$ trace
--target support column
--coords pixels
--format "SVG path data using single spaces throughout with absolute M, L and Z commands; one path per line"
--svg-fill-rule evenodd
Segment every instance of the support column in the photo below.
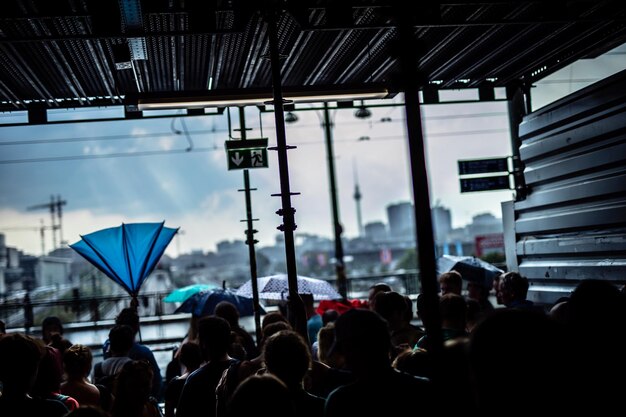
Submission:
M 519 137 L 519 126 L 530 107 L 530 91 L 525 92 L 523 86 L 517 84 L 507 85 L 506 91 L 508 103 L 508 108 L 509 126 L 511 138 L 511 143 L 513 170 L 512 170 L 515 193 L 515 201 L 521 201 L 526 199 L 527 189 L 523 173 L 524 166 L 520 156 L 520 151 L 521 141 Z
M 347 301 L 347 280 L 345 271 L 343 246 L 341 237 L 343 229 L 339 219 L 339 213 L 336 182 L 334 154 L 332 140 L 332 124 L 330 117 L 328 103 L 324 102 L 324 123 L 326 148 L 328 161 L 329 181 L 332 211 L 335 246 L 335 254 L 336 286 L 343 299 Z
M 271 66 L 274 111 L 277 143 L 276 149 L 278 157 L 281 193 L 276 195 L 281 197 L 282 208 L 276 212 L 283 218 L 283 223 L 277 228 L 284 233 L 285 251 L 289 290 L 289 302 L 288 306 L 290 322 L 295 330 L 298 331 L 308 342 L 308 337 L 306 329 L 306 315 L 303 303 L 298 293 L 294 232 L 296 227 L 295 220 L 295 210 L 291 204 L 291 195 L 297 194 L 290 191 L 287 151 L 295 147 L 286 145 L 286 139 L 284 113 L 284 101 L 282 91 L 282 85 L 280 69 L 280 56 L 279 52 L 277 26 L 280 10 L 269 10 L 266 16 L 268 27 L 269 47 Z
M 246 215 L 246 221 L 247 227 L 246 232 L 246 244 L 248 245 L 251 282 L 253 298 L 253 304 L 255 327 L 256 341 L 258 345 L 262 338 L 261 327 L 259 298 L 257 277 L 257 267 L 255 249 L 255 245 L 258 241 L 254 239 L 254 235 L 257 231 L 253 227 L 253 221 L 251 199 L 251 193 L 249 174 L 249 169 L 243 170 L 244 188 L 238 191 L 243 191 L 245 195 Z M 247 139 L 244 107 L 239 107 L 239 116 L 241 136 L 241 140 L 244 141 Z
M 418 47 L 411 21 L 411 12 L 407 13 L 401 1 L 397 1 L 394 5 L 396 19 L 398 26 L 399 41 L 396 46 L 402 69 L 400 82 L 405 93 L 405 104 L 409 152 L 412 176 L 412 187 L 417 238 L 417 250 L 419 263 L 421 286 L 421 301 L 426 316 L 422 318 L 429 341 L 429 349 L 436 353 L 441 352 L 443 346 L 440 315 L 436 266 L 435 246 L 432 223 L 423 134 L 420 115 L 418 69 L 416 52 Z

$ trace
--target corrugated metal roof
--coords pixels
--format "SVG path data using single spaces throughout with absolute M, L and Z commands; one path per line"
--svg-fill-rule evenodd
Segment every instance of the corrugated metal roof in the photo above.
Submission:
M 254 88 L 271 86 L 267 26 L 261 9 L 265 3 L 248 0 L 215 1 L 185 0 L 3 0 L 0 15 L 0 111 L 27 109 L 33 103 L 47 108 L 121 104 L 126 94 Z M 626 4 L 618 1 L 529 1 L 419 2 L 406 8 L 406 13 L 413 14 L 415 33 L 421 43 L 420 60 L 421 79 L 440 88 L 500 87 L 519 80 L 530 83 L 578 59 L 597 55 L 626 41 Z M 285 56 L 282 66 L 283 85 L 292 87 L 378 83 L 394 84 L 394 77 L 399 70 L 394 46 L 397 34 L 390 0 L 348 1 L 297 0 L 284 2 L 286 10 L 278 22 L 280 50 Z M 116 69 L 116 53 L 128 54 L 136 58 L 128 69 Z

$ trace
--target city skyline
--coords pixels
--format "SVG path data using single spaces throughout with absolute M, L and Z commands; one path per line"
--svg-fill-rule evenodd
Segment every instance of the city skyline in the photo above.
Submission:
M 368 229 L 372 227 L 376 229 L 382 226 L 384 235 L 379 238 L 387 239 L 413 237 L 412 232 L 409 237 L 406 230 L 395 230 L 393 225 L 394 221 L 390 215 L 389 211 L 390 207 L 409 206 L 412 211 L 413 207 L 412 202 L 406 201 L 398 201 L 396 202 L 389 202 L 385 207 L 387 211 L 387 216 L 382 219 L 374 220 L 364 223 L 364 230 L 362 234 L 351 236 L 342 235 L 344 239 L 355 239 L 368 237 Z M 57 242 L 56 249 L 64 247 L 69 247 L 69 245 L 59 245 L 60 234 L 57 230 L 53 232 L 53 228 L 48 224 L 44 223 L 42 218 L 42 222 L 40 226 L 28 227 L 29 231 L 36 232 L 38 244 L 41 246 L 41 229 L 44 229 L 44 245 L 46 249 L 46 254 L 52 251 L 52 241 Z M 179 240 L 180 236 L 175 236 L 175 239 L 170 243 L 170 248 L 175 247 L 176 254 L 174 255 L 171 249 L 169 255 L 175 257 L 179 255 L 195 253 L 200 250 L 204 253 L 215 252 L 219 251 L 219 246 L 236 242 L 243 242 L 246 237 L 239 237 L 227 238 L 216 242 L 216 247 L 209 250 L 204 250 L 197 248 L 191 248 L 186 252 L 179 249 L 180 245 Z M 476 218 L 487 215 L 492 216 L 499 220 L 500 217 L 490 212 L 475 213 L 470 222 L 455 227 L 446 229 L 446 233 L 466 228 L 474 224 Z M 435 212 L 441 210 L 445 211 L 451 214 L 452 210 L 444 206 L 432 206 L 433 216 L 433 227 L 436 228 L 441 221 L 437 219 Z M 28 255 L 33 255 L 37 256 L 41 254 L 41 250 L 35 253 L 25 251 L 24 248 L 14 245 L 6 241 L 6 232 L 0 230 L 0 235 L 5 235 L 5 242 L 7 246 L 23 252 Z M 316 237 L 331 240 L 334 238 L 329 235 L 318 235 L 313 232 L 303 232 L 298 234 L 305 238 Z M 397 224 L 406 220 L 400 219 L 407 213 L 401 213 L 401 216 L 396 215 L 395 223 Z M 257 244 L 257 246 L 262 247 L 274 246 L 277 242 L 270 242 L 266 244 Z M 443 238 L 435 238 L 439 243 L 443 243 L 447 239 Z M 277 231 L 275 237 L 282 236 L 282 233 Z M 181 229 L 181 235 L 183 236 L 187 233 Z M 61 196 L 56 196 L 50 200 L 53 201 Z
M 26 211 L 27 207 L 48 202 L 51 195 L 60 195 L 65 201 L 63 224 L 64 238 L 70 243 L 77 241 L 80 235 L 124 222 L 163 221 L 170 227 L 181 227 L 184 233 L 177 237 L 181 253 L 193 250 L 214 251 L 217 242 L 225 240 L 244 240 L 245 197 L 237 190 L 243 187 L 242 172 L 227 170 L 224 143 L 229 134 L 227 117 L 207 116 L 201 117 L 145 120 L 110 123 L 85 123 L 14 128 L 0 126 L 0 233 L 5 233 L 7 244 L 33 254 L 41 254 L 41 245 L 37 229 L 41 219 L 49 226 L 50 218 L 48 211 Z M 363 224 L 384 220 L 386 204 L 412 201 L 406 138 L 404 134 L 404 107 L 372 108 L 372 117 L 365 120 L 355 119 L 353 109 L 332 110 L 340 218 L 346 238 L 358 235 L 354 191 L 353 165 L 357 167 L 360 188 Z M 511 190 L 460 194 L 456 160 L 507 156 L 511 153 L 506 101 L 485 103 L 423 105 L 422 110 L 430 187 L 431 206 L 440 204 L 451 209 L 453 228 L 467 224 L 475 214 L 489 212 L 500 218 L 500 202 L 513 198 Z M 333 237 L 324 138 L 318 111 L 298 111 L 298 123 L 287 125 L 287 142 L 299 148 L 288 152 L 291 189 L 302 194 L 292 198 L 298 232 Z M 276 154 L 269 151 L 269 169 L 251 169 L 252 207 L 260 246 L 273 244 L 281 218 L 274 213 L 280 206 L 279 198 L 269 196 L 280 191 Z M 624 67 L 616 54 L 608 62 L 588 60 L 554 74 L 533 90 L 533 108 L 537 108 Z M 267 136 L 271 147 L 275 142 L 272 113 L 259 114 L 256 108 L 246 108 L 248 138 Z M 87 109 L 58 112 L 57 119 L 89 115 Z M 121 109 L 91 111 L 95 117 L 106 117 Z M 1 114 L 3 123 L 15 120 L 13 115 Z M 233 128 L 238 128 L 237 111 L 232 111 Z M 166 253 L 177 254 L 177 244 L 172 243 Z M 38 158 L 40 162 L 18 163 L 11 161 Z M 50 250 L 50 233 L 46 230 L 46 247 Z M 1 230 L 15 227 L 25 227 L 33 230 Z
M 64 209 L 64 237 L 72 244 L 79 236 L 106 227 L 112 227 L 124 222 L 147 221 L 165 221 L 169 227 L 180 227 L 184 232 L 178 239 L 181 252 L 199 249 L 206 251 L 213 250 L 217 241 L 243 239 L 245 226 L 238 221 L 245 217 L 243 194 L 236 191 L 242 187 L 242 172 L 225 170 L 226 154 L 217 138 L 192 136 L 196 147 L 217 148 L 204 153 L 179 154 L 151 157 L 92 159 L 73 161 L 7 165 L 0 168 L 10 167 L 22 172 L 25 179 L 37 172 L 29 181 L 32 187 L 41 189 L 38 198 L 24 189 L 19 190 L 22 207 L 6 208 L 11 193 L 4 193 L 2 219 L 15 218 L 10 226 L 38 226 L 41 219 L 50 224 L 48 211 L 30 212 L 25 207 L 45 202 L 49 197 L 44 190 L 50 190 L 68 202 Z M 363 121 L 355 119 L 351 110 L 336 110 L 334 131 L 337 177 L 341 218 L 346 237 L 355 237 L 358 232 L 353 194 L 352 160 L 359 171 L 364 223 L 385 219 L 386 204 L 410 200 L 409 166 L 405 154 L 405 139 L 402 133 L 401 108 L 372 109 L 372 119 Z M 299 232 L 332 236 L 323 133 L 316 112 L 302 110 L 298 124 L 287 126 L 288 140 L 299 148 L 289 153 L 290 177 L 293 190 L 302 194 L 293 198 Z M 273 213 L 279 208 L 279 200 L 268 195 L 279 191 L 275 154 L 270 153 L 270 168 L 251 170 L 251 186 L 258 189 L 252 196 L 253 216 L 262 219 L 254 225 L 261 245 L 273 245 L 280 218 Z M 202 177 L 218 177 L 220 181 L 212 181 L 205 198 L 198 198 L 194 187 L 202 187 L 200 179 L 188 180 L 183 172 L 184 159 L 196 159 L 188 165 L 204 165 Z M 6 233 L 8 245 L 22 247 L 29 253 L 40 254 L 39 236 L 34 230 Z M 207 117 L 202 121 L 187 119 L 186 124 L 190 131 L 217 130 L 222 137 L 227 137 L 227 129 Z M 112 141 L 83 144 L 83 156 L 93 152 L 123 152 Z M 162 175 L 160 169 L 168 163 L 153 160 L 175 160 L 181 171 Z M 264 133 L 273 141 L 272 114 L 263 114 Z M 173 139 L 185 140 L 172 134 L 173 138 L 158 138 L 158 149 L 174 149 Z M 151 131 L 132 127 L 131 134 L 139 138 L 136 142 L 147 142 Z M 76 170 L 73 177 L 84 178 L 86 182 L 64 177 L 63 170 L 53 169 L 55 165 Z M 150 122 L 169 129 L 174 122 L 179 129 L 181 122 L 166 119 Z M 248 125 L 259 117 L 254 108 L 247 110 Z M 57 182 L 52 186 L 44 187 L 40 180 Z M 68 126 L 82 131 L 88 124 Z M 135 144 L 136 152 L 151 149 Z M 393 118 L 391 123 L 379 121 L 384 117 Z M 355 138 L 354 126 L 360 127 L 360 133 Z M 258 124 L 252 135 L 261 133 Z M 170 245 L 167 253 L 172 254 L 176 250 Z M 370 140 L 357 140 L 364 135 L 368 135 Z M 440 165 L 431 172 L 436 176 Z M 202 228 L 209 239 L 202 238 Z M 455 167 L 456 161 L 449 161 L 449 165 Z M 58 155 L 62 150 L 53 149 Z M 50 248 L 49 237 L 46 246 Z

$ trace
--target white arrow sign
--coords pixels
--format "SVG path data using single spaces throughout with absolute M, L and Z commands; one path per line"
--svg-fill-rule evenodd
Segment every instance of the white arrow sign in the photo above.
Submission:
M 238 154 L 240 153 L 238 152 L 236 152 L 234 156 L 235 157 L 231 157 L 232 162 L 236 165 L 239 166 L 244 160 L 244 158 Z

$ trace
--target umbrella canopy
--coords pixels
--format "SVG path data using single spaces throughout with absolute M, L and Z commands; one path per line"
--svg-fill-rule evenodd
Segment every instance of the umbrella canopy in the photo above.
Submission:
M 176 309 L 174 313 L 191 313 L 196 316 L 205 316 L 213 314 L 217 304 L 222 301 L 227 301 L 233 304 L 239 312 L 239 316 L 250 316 L 254 314 L 253 302 L 252 298 L 250 298 L 238 295 L 233 291 L 229 289 L 216 288 L 199 292 L 191 296 Z M 265 313 L 262 308 L 260 313 Z
M 297 276 L 298 294 L 312 294 L 315 300 L 329 300 L 342 298 L 335 288 L 328 282 L 323 280 L 301 276 Z M 258 278 L 258 284 L 259 298 L 269 300 L 281 300 L 285 299 L 288 292 L 288 278 L 286 274 L 280 274 Z M 248 297 L 252 297 L 252 286 L 251 281 L 247 281 L 237 290 L 237 294 Z
M 184 302 L 190 297 L 202 291 L 212 289 L 220 287 L 215 284 L 193 284 L 184 287 L 178 288 L 174 290 L 163 299 L 164 302 Z
M 162 223 L 133 223 L 100 230 L 86 235 L 81 235 L 81 240 L 69 246 L 95 266 L 111 279 L 124 288 L 135 299 L 142 284 L 156 266 L 166 248 L 178 230 L 173 228 L 168 228 Z
M 437 273 L 440 274 L 453 270 L 459 272 L 464 280 L 481 284 L 487 288 L 491 288 L 493 280 L 496 276 L 504 272 L 504 271 L 487 262 L 472 256 L 458 256 L 444 255 L 437 259 Z

